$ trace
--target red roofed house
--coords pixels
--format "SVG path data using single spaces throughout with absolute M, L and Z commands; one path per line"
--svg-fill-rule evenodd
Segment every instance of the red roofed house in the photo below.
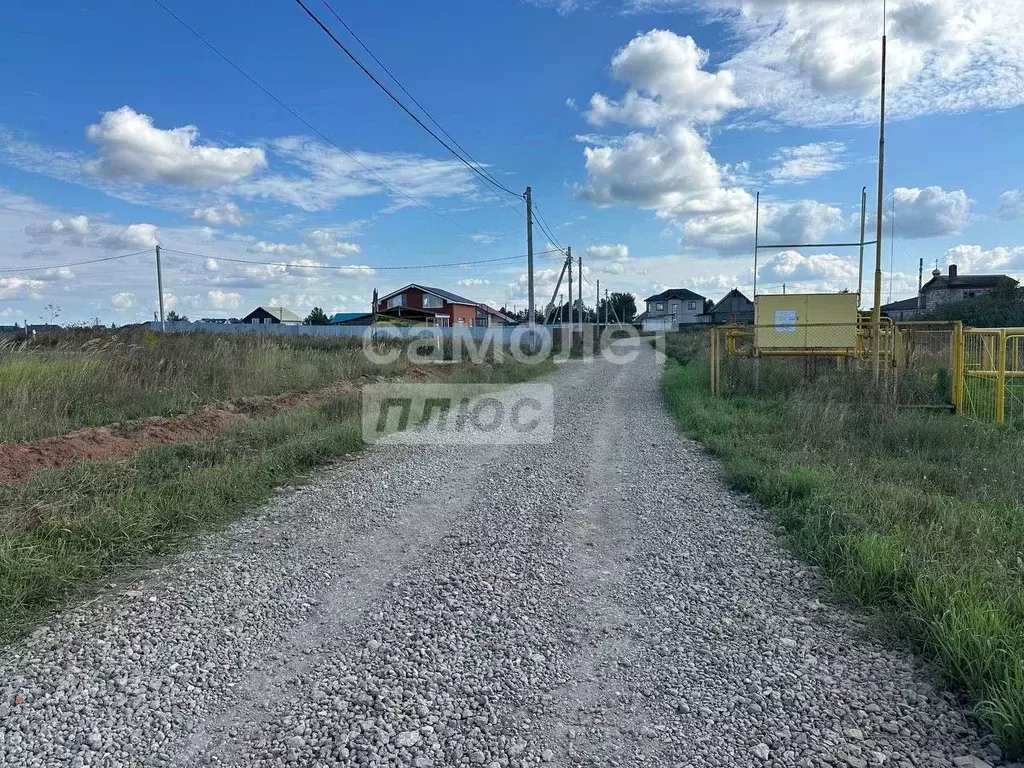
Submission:
M 514 319 L 486 304 L 476 302 L 446 290 L 417 284 L 411 284 L 378 299 L 377 314 L 442 327 L 481 327 L 514 324 Z

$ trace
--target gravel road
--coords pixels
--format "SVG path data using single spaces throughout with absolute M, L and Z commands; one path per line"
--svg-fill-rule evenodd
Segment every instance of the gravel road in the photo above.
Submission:
M 819 574 L 789 556 L 765 512 L 725 488 L 719 468 L 698 446 L 679 435 L 660 399 L 660 365 L 646 344 L 630 366 L 569 361 L 546 379 L 554 386 L 557 412 L 554 444 L 511 447 L 380 447 L 318 474 L 195 549 L 54 618 L 28 638 L 0 652 L 0 764 L 14 766 L 527 766 L 1000 766 L 999 750 L 906 652 L 879 643 L 862 618 L 827 602 Z

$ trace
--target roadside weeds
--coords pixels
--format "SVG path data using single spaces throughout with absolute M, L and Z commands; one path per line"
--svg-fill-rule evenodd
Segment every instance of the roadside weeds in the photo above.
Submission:
M 707 366 L 668 361 L 662 382 L 666 401 L 682 430 L 709 448 L 723 463 L 727 480 L 775 512 L 797 554 L 824 569 L 837 593 L 855 604 L 883 609 L 898 636 L 941 670 L 953 686 L 967 692 L 1007 754 L 1024 755 L 1024 493 L 1020 485 L 1024 464 L 1020 433 L 941 414 L 900 411 L 830 399 L 827 392 L 803 392 L 784 399 L 714 398 L 707 389 Z

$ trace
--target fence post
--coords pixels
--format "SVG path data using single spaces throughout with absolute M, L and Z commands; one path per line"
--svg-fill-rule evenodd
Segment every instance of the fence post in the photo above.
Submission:
M 710 330 L 710 380 L 711 392 L 713 396 L 717 396 L 717 329 L 713 327 Z
M 999 333 L 999 339 L 998 362 L 995 403 L 996 413 L 996 424 L 1001 425 L 1005 423 L 1006 367 L 1006 330 L 1002 329 Z
M 952 389 L 952 399 L 956 414 L 961 414 L 963 409 L 964 391 L 966 385 L 965 378 L 965 363 L 966 353 L 965 346 L 966 342 L 964 334 L 962 321 L 955 321 L 952 336 L 951 367 Z

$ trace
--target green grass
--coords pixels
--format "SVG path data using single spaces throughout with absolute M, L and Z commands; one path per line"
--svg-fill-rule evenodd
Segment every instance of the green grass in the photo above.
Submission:
M 89 593 L 100 578 L 145 563 L 149 557 L 178 548 L 197 532 L 215 530 L 266 500 L 277 486 L 293 483 L 317 467 L 362 448 L 359 398 L 345 395 L 313 407 L 303 407 L 244 424 L 215 439 L 155 447 L 133 457 L 88 462 L 69 469 L 40 472 L 25 486 L 0 486 L 0 641 L 10 640 L 33 626 L 40 618 L 77 595 Z M 507 356 L 503 364 L 437 366 L 432 379 L 460 383 L 509 383 L 527 380 L 552 370 L 552 362 L 524 366 Z
M 252 337 L 209 334 L 159 334 L 135 331 L 101 332 L 70 334 L 65 341 L 0 345 L 0 441 L 26 441 L 65 433 L 77 428 L 97 426 L 143 417 L 179 415 L 216 400 L 313 390 L 340 381 L 353 380 L 367 374 L 389 375 L 403 371 L 407 364 L 400 362 L 387 368 L 372 365 L 362 353 L 360 340 L 325 340 L 297 337 Z
M 830 397 L 827 387 L 776 398 L 712 397 L 708 391 L 706 366 L 669 363 L 662 383 L 666 400 L 682 429 L 705 445 L 722 460 L 728 481 L 775 511 L 798 554 L 823 568 L 836 592 L 854 603 L 883 610 L 893 626 L 919 653 L 936 663 L 954 686 L 968 692 L 1007 752 L 1024 755 L 1024 520 L 1024 445 L 1019 431 L 974 422 L 948 414 L 898 410 L 882 405 L 854 404 Z

